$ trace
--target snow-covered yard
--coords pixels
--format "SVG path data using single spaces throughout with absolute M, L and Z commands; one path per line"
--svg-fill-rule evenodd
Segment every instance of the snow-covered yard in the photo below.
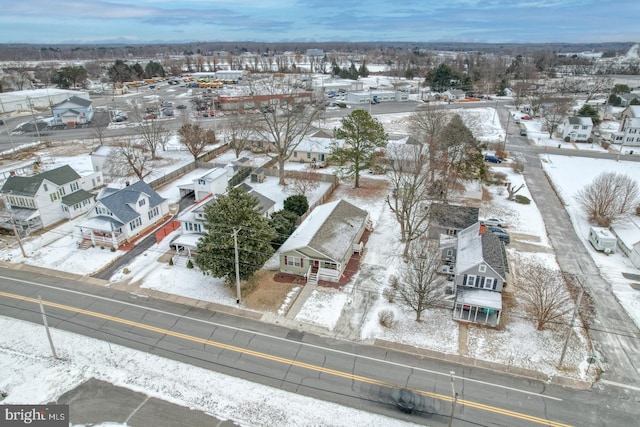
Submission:
M 360 274 L 356 273 L 352 281 L 340 291 L 315 289 L 297 315 L 296 320 L 325 328 L 330 335 L 340 320 L 340 314 L 348 310 L 360 291 L 377 293 L 372 306 L 358 314 L 365 316 L 358 338 L 369 342 L 378 339 L 421 347 L 444 353 L 457 354 L 460 349 L 459 326 L 451 318 L 451 312 L 443 309 L 427 310 L 421 323 L 415 322 L 415 313 L 396 303 L 390 304 L 381 294 L 392 276 L 397 274 L 403 266 L 399 227 L 385 202 L 387 188 L 383 186 L 378 194 L 368 196 L 346 184 L 339 187 L 333 197 L 342 198 L 369 211 L 374 226 L 362 262 L 361 271 L 369 269 L 378 273 L 366 281 L 367 288 L 363 290 Z M 565 365 L 572 366 L 567 372 L 559 372 L 555 367 L 564 336 L 557 330 L 538 332 L 531 318 L 510 312 L 504 330 L 469 327 L 466 342 L 467 356 L 503 364 L 538 370 L 549 375 L 568 375 L 578 379 L 585 379 L 584 355 L 589 349 L 589 344 L 583 334 L 578 334 L 568 352 Z M 129 273 L 120 272 L 111 279 L 111 283 L 123 280 L 140 281 L 142 287 L 231 306 L 236 306 L 235 295 L 217 279 L 205 276 L 201 272 L 161 263 L 157 259 L 168 250 L 169 236 L 127 266 Z M 487 188 L 491 198 L 480 203 L 480 217 L 498 216 L 508 220 L 510 234 L 517 237 L 508 250 L 511 266 L 533 257 L 550 266 L 557 266 L 541 216 L 534 202 L 526 206 L 506 200 L 505 187 L 492 186 Z M 3 259 L 85 274 L 89 274 L 121 254 L 95 248 L 84 251 L 78 250 L 71 237 L 72 229 L 66 223 L 64 228 L 53 230 L 26 244 L 29 259 L 24 259 L 17 248 L 3 251 Z M 585 225 L 571 200 L 578 184 L 589 182 L 589 174 L 596 174 L 606 162 L 602 160 L 586 163 L 587 159 L 575 159 L 558 156 L 544 156 L 543 163 L 566 202 L 579 234 L 586 239 Z M 466 121 L 484 124 L 476 129 L 476 137 L 489 142 L 504 139 L 504 133 L 492 107 L 458 111 Z M 276 209 L 280 209 L 285 198 L 292 194 L 290 189 L 282 190 L 275 177 L 268 177 L 263 184 L 252 184 L 257 190 L 276 201 Z M 618 276 L 610 278 L 617 296 L 630 302 L 625 306 L 638 319 L 640 315 L 640 303 L 627 284 L 618 284 Z M 389 133 L 406 133 L 409 114 L 391 114 L 377 116 Z M 29 350 L 20 354 L 4 351 L 1 359 L 17 359 L 26 365 L 37 364 L 44 370 L 52 370 L 52 378 L 59 374 L 55 365 L 29 357 Z M 623 256 L 618 254 L 603 258 L 593 251 L 597 262 L 613 275 L 629 265 Z M 86 373 L 117 383 L 124 383 L 123 379 L 107 369 L 115 362 L 107 356 L 103 365 L 98 364 Z M 395 327 L 383 329 L 377 316 L 382 309 L 391 309 L 395 314 Z M 503 164 L 492 168 L 504 173 L 511 184 L 520 185 L 525 180 Z M 176 185 L 169 185 L 160 190 L 160 194 L 175 203 L 180 197 Z M 53 389 L 44 390 L 40 396 L 59 393 L 75 381 L 69 381 Z M 163 387 L 153 388 L 147 380 L 141 380 L 144 384 L 126 384 L 146 390 L 167 391 Z M 9 376 L 5 383 L 17 388 L 24 377 Z M 240 402 L 229 403 L 230 416 L 240 413 Z M 199 373 L 204 379 L 197 387 L 209 388 L 212 377 Z M 177 180 L 176 184 L 191 182 L 198 170 Z M 16 342 L 4 341 L 1 348 L 21 348 Z M 311 204 L 324 190 L 320 188 L 309 195 Z M 233 161 L 235 156 L 227 153 L 216 161 Z M 303 424 L 325 424 L 327 420 L 312 420 Z M 366 175 L 370 180 L 380 182 L 384 177 Z M 532 198 L 525 186 L 518 194 Z M 582 180 L 575 180 L 576 167 L 580 169 Z M 70 367 L 78 383 L 82 375 Z M 336 121 L 327 123 L 328 130 L 340 123 Z M 629 169 L 629 173 L 640 177 L 638 169 Z M 186 404 L 191 405 L 190 393 L 185 393 Z M 160 372 L 142 371 L 150 377 Z M 98 341 L 88 346 L 94 348 L 102 346 Z M 334 169 L 328 168 L 318 172 L 331 173 Z M 531 140 L 538 138 L 532 128 Z M 173 362 L 161 361 L 158 366 Z M 295 163 L 291 169 L 300 169 Z M 191 368 L 181 365 L 180 370 Z M 195 388 L 194 395 L 202 388 Z M 200 407 L 201 401 L 192 406 Z M 618 169 L 622 163 L 614 163 Z

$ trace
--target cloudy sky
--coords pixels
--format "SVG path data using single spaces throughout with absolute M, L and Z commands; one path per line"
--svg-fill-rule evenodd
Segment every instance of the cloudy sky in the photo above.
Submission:
M 640 15 L 640 1 L 634 0 L 381 0 L 60 0 L 2 0 L 0 11 L 0 43 L 22 42 L 31 43 L 125 42 L 248 41 L 276 42 L 281 41 L 413 41 L 504 42 L 585 42 L 640 41 L 640 27 L 637 20 Z

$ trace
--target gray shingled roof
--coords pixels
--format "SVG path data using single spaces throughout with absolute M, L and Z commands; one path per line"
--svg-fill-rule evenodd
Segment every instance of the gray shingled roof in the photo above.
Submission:
M 64 100 L 53 106 L 53 108 L 56 108 L 68 102 L 84 107 L 89 107 L 92 103 L 92 101 L 81 98 L 77 96 L 71 96 L 71 97 Z
M 82 189 L 80 189 L 68 195 L 62 197 L 62 203 L 68 206 L 72 206 L 85 200 L 92 199 L 95 195 L 95 194 Z
M 576 125 L 592 125 L 593 123 L 591 117 L 580 117 L 576 116 L 574 117 L 570 117 L 568 118 L 569 124 Z
M 136 203 L 140 197 L 141 192 L 149 196 L 149 207 L 152 208 L 162 203 L 165 199 L 153 190 L 148 184 L 143 181 L 139 181 L 110 194 L 102 196 L 99 200 L 117 219 L 126 224 L 139 216 L 138 212 L 133 209 L 130 205 Z
M 479 208 L 455 205 L 436 203 L 431 203 L 431 220 L 443 227 L 461 230 L 465 229 L 478 222 Z
M 330 257 L 334 260 L 338 260 L 342 259 L 347 251 L 352 251 L 355 237 L 357 233 L 364 225 L 368 217 L 367 212 L 341 199 L 326 220 L 318 229 L 310 241 L 308 246 Z
M 497 236 L 490 232 L 485 232 L 482 236 L 482 252 L 484 261 L 492 267 L 497 273 L 501 275 L 503 279 L 506 279 L 506 274 L 509 273 L 509 268 L 506 255 L 505 245 Z
M 74 181 L 80 178 L 80 175 L 67 164 L 58 168 L 43 172 L 39 174 L 30 177 L 12 176 L 7 179 L 1 190 L 4 193 L 12 193 L 21 195 L 34 196 L 37 192 L 44 180 L 49 181 L 57 185 L 63 185 Z

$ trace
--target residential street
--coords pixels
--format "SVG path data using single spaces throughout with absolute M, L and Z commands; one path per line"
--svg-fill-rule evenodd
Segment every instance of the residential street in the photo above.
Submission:
M 590 290 L 596 303 L 597 311 L 595 319 L 589 330 L 598 354 L 598 362 L 603 371 L 601 382 L 624 386 L 627 390 L 640 391 L 640 365 L 637 356 L 640 352 L 640 332 L 613 295 L 608 285 L 601 276 L 590 255 L 576 235 L 568 215 L 541 168 L 539 155 L 545 151 L 541 148 L 528 146 L 526 138 L 514 137 L 508 140 L 508 149 L 513 157 L 526 163 L 524 175 L 529 190 L 534 198 L 544 220 L 549 237 L 559 263 L 564 272 L 578 275 L 583 278 L 585 288 Z M 501 123 L 505 122 L 507 113 L 501 108 L 500 113 Z M 636 160 L 637 156 L 625 156 L 625 160 Z M 583 154 L 572 151 L 566 155 L 578 156 Z M 554 154 L 566 154 L 559 150 L 555 150 Z

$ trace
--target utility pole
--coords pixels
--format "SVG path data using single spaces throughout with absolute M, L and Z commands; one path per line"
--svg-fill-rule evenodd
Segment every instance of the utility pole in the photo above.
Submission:
M 47 335 L 51 348 L 53 355 L 55 359 L 59 359 L 54 346 L 51 335 L 43 305 L 40 295 L 38 295 L 38 297 L 39 305 Z
M 31 97 L 26 97 L 28 104 L 29 104 L 33 119 L 36 132 L 38 139 L 39 142 L 41 138 L 39 131 L 39 128 L 36 116 L 34 111 L 33 104 L 30 98 Z
M 567 334 L 561 354 L 561 356 L 557 367 L 561 369 L 563 362 L 568 345 L 573 330 L 575 319 L 577 315 L 580 305 L 582 297 L 583 297 L 584 289 L 581 282 L 579 282 L 581 288 L 577 298 L 572 318 Z
M 455 373 L 454 371 L 450 371 L 450 379 L 452 390 L 452 403 L 450 419 L 449 423 L 449 427 L 453 426 L 452 425 L 454 415 L 455 411 L 455 406 L 457 402 L 457 395 L 455 391 L 455 386 L 454 377 Z
M 237 304 L 240 305 L 241 301 L 241 290 L 240 286 L 239 265 L 239 255 L 237 239 L 237 234 L 239 230 L 234 228 L 233 231 L 234 244 L 235 260 L 235 267 L 237 298 Z

